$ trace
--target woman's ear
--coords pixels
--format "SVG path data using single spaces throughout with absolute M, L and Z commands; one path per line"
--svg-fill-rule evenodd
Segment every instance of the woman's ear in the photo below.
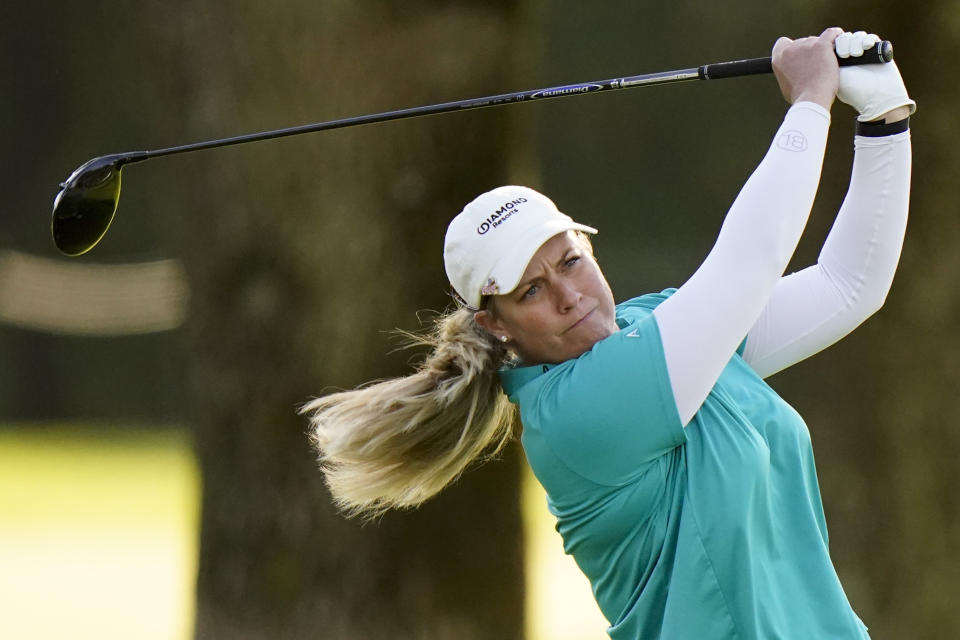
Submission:
M 486 310 L 479 310 L 474 315 L 474 320 L 479 326 L 499 340 L 502 340 L 504 336 L 509 337 L 502 325 L 493 314 Z

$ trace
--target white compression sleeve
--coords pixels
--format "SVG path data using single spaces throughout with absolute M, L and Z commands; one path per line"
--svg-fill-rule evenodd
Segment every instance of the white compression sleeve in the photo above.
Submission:
M 769 376 L 826 348 L 850 332 L 881 307 L 890 288 L 901 251 L 907 220 L 911 169 L 911 136 L 908 132 L 877 138 L 856 136 L 855 154 L 849 190 L 815 265 L 781 279 L 762 314 L 748 335 L 743 358 L 762 376 Z
M 674 294 L 655 309 L 654 314 L 660 331 L 672 389 L 682 423 L 686 425 L 699 409 L 725 366 L 761 313 L 788 263 L 803 231 L 817 191 L 830 121 L 829 111 L 818 105 L 803 101 L 790 107 L 765 157 L 746 183 L 726 216 L 716 243 L 700 267 Z

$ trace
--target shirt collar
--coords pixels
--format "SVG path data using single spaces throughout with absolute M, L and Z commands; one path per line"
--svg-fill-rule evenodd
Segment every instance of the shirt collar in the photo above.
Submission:
M 541 375 L 548 371 L 556 365 L 543 364 L 544 365 L 523 366 L 509 365 L 499 370 L 500 380 L 505 392 L 512 397 L 521 388 Z
M 505 366 L 498 371 L 503 389 L 512 398 L 521 388 L 558 365 L 554 364 L 543 364 L 528 366 L 515 362 Z M 631 320 L 618 314 L 614 317 L 621 330 L 629 326 Z

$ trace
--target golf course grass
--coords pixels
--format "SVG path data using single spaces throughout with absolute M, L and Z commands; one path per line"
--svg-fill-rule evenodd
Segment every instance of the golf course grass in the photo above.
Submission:
M 171 640 L 189 637 L 193 614 L 193 582 L 197 552 L 199 476 L 187 437 L 182 431 L 117 429 L 76 425 L 37 425 L 18 425 L 0 430 L 0 638 L 42 640 L 50 638 Z
M 187 432 L 179 429 L 137 429 L 78 424 L 43 424 L 15 424 L 0 429 L 0 638 L 14 640 L 130 640 L 186 640 L 191 637 L 199 518 L 200 475 Z M 528 568 L 528 640 L 603 640 L 606 624 L 591 597 L 588 583 L 570 558 L 564 556 L 540 487 L 528 476 L 523 492 L 527 522 Z

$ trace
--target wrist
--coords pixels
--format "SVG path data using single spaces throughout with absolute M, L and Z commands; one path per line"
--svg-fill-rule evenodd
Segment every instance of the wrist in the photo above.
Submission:
M 890 124 L 898 122 L 908 118 L 911 114 L 911 109 L 909 105 L 905 105 L 893 109 L 883 114 L 876 118 L 869 121 L 869 124 Z
M 831 109 L 836 94 L 822 91 L 807 91 L 797 95 L 792 104 L 797 104 L 801 102 L 808 102 L 816 104 L 822 107 L 829 112 Z

